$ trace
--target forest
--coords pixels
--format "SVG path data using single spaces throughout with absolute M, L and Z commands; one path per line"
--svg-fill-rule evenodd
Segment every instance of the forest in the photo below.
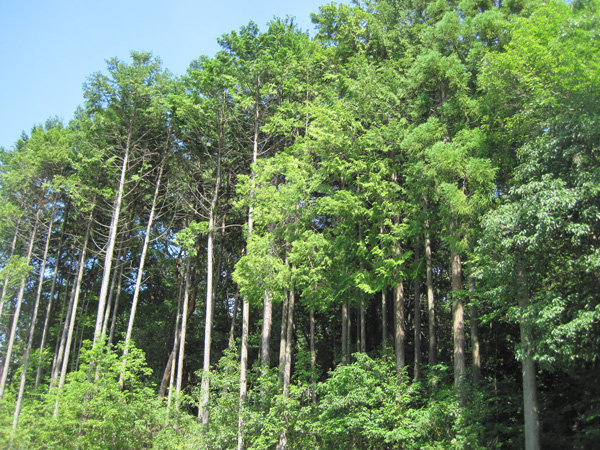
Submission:
M 290 19 L 273 19 L 263 31 L 252 22 L 218 38 L 220 52 L 193 60 L 184 76 L 173 76 L 153 54 L 132 51 L 129 60 L 107 59 L 105 69 L 85 79 L 82 104 L 68 124 L 54 117 L 24 133 L 11 148 L 0 148 L 0 447 L 10 449 L 592 449 L 600 437 L 600 0 L 357 0 L 350 4 L 325 4 L 313 15 L 314 37 Z

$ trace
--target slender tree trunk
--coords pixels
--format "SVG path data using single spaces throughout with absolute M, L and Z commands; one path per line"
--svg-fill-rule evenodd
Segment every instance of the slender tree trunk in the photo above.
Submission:
M 135 110 L 130 119 L 125 149 L 122 164 L 120 177 L 111 222 L 105 257 L 103 274 L 98 302 L 98 310 L 94 332 L 93 346 L 95 347 L 99 339 L 103 339 L 101 333 L 110 276 L 115 243 L 118 229 L 118 224 L 122 200 L 124 192 L 125 180 L 126 175 L 135 115 Z
M 158 395 L 159 400 L 163 400 L 167 391 L 167 384 L 174 378 L 172 377 L 175 367 L 172 362 L 175 360 L 179 337 L 179 328 L 181 309 L 182 284 L 185 278 L 186 277 L 178 277 L 178 271 L 176 270 L 175 278 L 178 287 L 177 294 L 177 308 L 175 318 L 175 324 L 173 334 L 173 344 L 166 363 L 161 382 Z M 169 395 L 169 406 L 171 399 Z
M 291 378 L 292 351 L 293 339 L 293 330 L 295 306 L 295 289 L 290 289 L 290 295 L 288 307 L 288 312 L 286 330 L 287 337 L 286 338 L 286 342 L 285 361 L 284 370 L 283 387 L 282 392 L 285 399 L 289 398 L 289 390 Z
M 140 291 L 147 252 L 149 246 L 151 231 L 154 220 L 163 171 L 166 159 L 166 152 L 162 159 L 158 174 L 152 202 L 143 245 L 137 275 L 129 320 L 125 340 L 123 364 L 122 371 L 120 377 L 120 387 L 123 388 L 124 376 L 126 365 L 126 357 L 128 353 L 133 327 Z M 101 335 L 104 336 L 104 331 L 101 331 Z M 107 329 L 104 326 L 102 330 Z
M 286 346 L 284 372 L 282 395 L 283 393 L 284 403 L 289 397 L 289 392 L 291 377 L 292 353 L 293 330 L 293 326 L 295 302 L 295 291 L 293 287 L 290 291 L 290 295 L 288 309 L 287 323 L 286 327 L 287 331 Z M 287 448 L 288 425 L 289 420 L 287 410 L 284 414 L 284 420 L 285 424 L 280 436 L 277 446 L 277 450 L 283 450 Z
M 461 406 L 465 404 L 464 380 L 465 366 L 465 347 L 464 318 L 463 303 L 460 291 L 462 291 L 462 265 L 460 256 L 455 249 L 451 249 L 451 284 L 453 296 L 453 331 L 454 353 L 454 383 Z
M 342 310 L 341 314 L 342 324 L 341 336 L 342 354 L 342 364 L 347 364 L 349 361 L 349 348 L 348 344 L 350 331 L 348 325 L 348 318 L 349 314 L 348 307 L 348 302 L 344 301 L 342 304 Z
M 59 395 L 64 385 L 69 361 L 69 355 L 73 334 L 74 327 L 76 320 L 78 303 L 86 260 L 87 248 L 92 222 L 94 208 L 92 206 L 89 217 L 82 245 L 81 253 L 78 263 L 78 271 L 74 289 L 70 316 L 68 320 L 68 328 L 67 337 L 64 346 L 64 355 L 62 359 L 62 365 L 58 387 L 58 391 L 53 416 L 57 418 L 59 407 Z M 95 202 L 95 198 L 92 204 L 93 206 Z
M 57 198 L 55 197 L 48 228 L 44 250 L 41 263 L 36 296 L 32 316 L 26 349 L 24 357 L 19 389 L 17 397 L 13 419 L 13 430 L 17 429 L 24 393 L 28 368 L 35 331 L 40 300 L 42 294 L 46 263 L 52 234 L 53 224 L 55 216 Z
M 75 333 L 76 338 L 78 336 L 80 337 L 74 341 L 73 354 L 71 362 L 71 371 L 73 372 L 78 370 L 80 366 L 80 361 L 81 351 L 83 347 L 84 336 L 85 330 L 85 321 L 79 320 L 77 323 L 77 329 Z M 85 293 L 83 298 L 83 302 L 79 316 L 82 317 L 86 317 L 88 312 L 90 302 L 89 293 L 89 288 Z M 98 374 L 97 370 L 95 374 Z
M 272 322 L 272 307 L 271 294 L 267 291 L 265 291 L 263 309 L 263 322 L 261 338 L 261 366 L 263 375 L 266 375 L 270 366 L 270 346 Z
M 405 354 L 404 343 L 405 339 L 404 312 L 404 290 L 403 283 L 399 282 L 395 287 L 394 292 L 394 329 L 395 327 L 394 337 L 396 357 L 396 370 L 398 375 L 401 376 L 405 363 Z
M 110 326 L 108 342 L 109 345 L 112 345 L 114 337 L 115 330 L 119 304 L 123 282 L 124 270 L 126 261 L 122 261 L 120 266 L 114 302 Z
M 475 281 L 472 275 L 469 279 L 469 290 L 471 294 L 470 315 L 470 324 L 472 348 L 473 370 L 473 378 L 476 383 L 481 380 L 481 370 L 480 349 L 478 325 L 478 313 L 476 304 L 474 302 Z
M 62 365 L 67 336 L 70 322 L 69 321 L 74 301 L 76 282 L 76 280 L 73 280 L 73 284 L 71 288 L 71 294 L 67 293 L 69 292 L 68 284 L 64 294 L 63 307 L 63 314 L 61 326 L 62 330 L 61 336 L 57 338 L 51 371 L 50 389 L 52 390 L 56 385 Z
M 414 379 L 417 380 L 420 376 L 420 372 L 422 360 L 421 343 L 421 312 L 420 289 L 419 276 L 415 277 L 415 295 L 414 318 L 415 327 L 414 334 L 414 349 L 415 353 L 414 358 Z M 420 257 L 419 247 L 416 247 L 415 252 L 415 259 L 418 265 Z
M 207 250 L 207 282 L 206 305 L 205 324 L 203 369 L 201 385 L 201 400 L 198 415 L 201 417 L 203 426 L 208 428 L 209 418 L 208 404 L 209 400 L 209 386 L 210 358 L 214 309 L 213 306 L 213 297 L 212 293 L 214 276 L 213 275 L 214 255 L 213 257 L 214 237 L 214 211 L 211 207 L 209 222 L 209 228 Z
M 381 324 L 382 328 L 382 349 L 385 349 L 387 340 L 388 339 L 387 332 L 387 315 L 386 292 L 385 287 L 381 292 L 381 310 L 382 320 Z
M 236 293 L 234 299 L 234 304 L 232 313 L 232 317 L 230 327 L 229 337 L 228 344 L 228 348 L 230 351 L 233 347 L 235 342 L 235 327 L 237 319 L 237 315 L 239 307 L 239 285 L 236 288 Z
M 207 282 L 204 349 L 203 371 L 201 385 L 201 401 L 199 411 L 199 415 L 201 414 L 203 427 L 208 427 L 209 421 L 209 414 L 208 407 L 210 378 L 209 380 L 210 366 L 210 361 L 214 307 L 213 283 L 214 279 L 214 254 L 215 220 L 217 204 L 221 179 L 221 153 L 224 142 L 223 130 L 220 126 L 219 133 L 219 146 L 218 150 L 215 186 L 210 208 L 209 223 L 209 229 L 207 247 Z
M 361 301 L 360 312 L 360 352 L 366 353 L 366 311 L 364 301 Z
M 121 245 L 117 254 L 116 263 L 113 268 L 113 273 L 111 277 L 111 282 L 106 304 L 101 334 L 106 337 L 106 333 L 111 317 L 111 313 L 113 306 L 115 296 L 115 292 L 116 286 L 118 281 L 120 281 L 119 276 L 119 272 L 122 265 L 122 252 L 123 246 Z
M 183 314 L 181 320 L 187 322 L 192 315 L 195 309 L 195 299 L 197 294 L 197 290 L 195 289 L 190 293 L 189 304 L 187 310 L 187 314 L 184 319 Z M 161 383 L 161 391 L 167 383 L 170 383 L 170 378 L 176 377 L 174 376 L 175 370 L 171 372 L 169 370 L 166 366 Z M 176 341 L 174 344 L 178 348 L 181 338 L 181 326 L 179 326 L 179 331 L 175 330 L 176 334 L 175 337 Z M 177 348 L 169 355 L 168 361 L 174 359 L 175 363 L 174 368 L 178 360 L 176 356 L 177 354 Z M 185 290 L 185 272 L 182 278 L 183 290 Z M 181 292 L 178 295 L 178 303 L 181 296 Z M 192 284 L 191 280 L 189 284 Z
M 238 450 L 242 450 L 244 447 L 244 439 L 243 434 L 245 422 L 243 417 L 247 392 L 247 372 L 248 350 L 249 315 L 249 301 L 245 296 L 243 300 L 242 323 L 242 336 L 240 354 L 241 361 L 240 366 L 240 385 L 239 408 L 238 433 Z
M 287 290 L 284 292 L 284 296 L 282 304 L 282 312 L 281 327 L 280 340 L 279 363 L 279 384 L 283 387 L 283 378 L 285 366 L 285 351 L 287 344 L 287 319 L 289 300 L 289 293 Z M 287 259 L 286 262 L 287 265 Z
M 54 304 L 54 296 L 58 274 L 62 259 L 62 249 L 63 249 L 65 233 L 68 222 L 71 201 L 69 200 L 66 207 L 65 216 L 62 226 L 60 241 L 58 248 L 51 286 L 42 335 L 39 351 L 40 355 L 39 354 L 36 376 L 35 385 L 36 389 L 40 383 L 42 371 L 42 356 L 47 342 L 48 332 Z M 61 295 L 59 291 L 58 296 Z
M 539 411 L 537 392 L 536 369 L 534 358 L 534 342 L 533 331 L 528 319 L 520 319 L 520 326 L 521 344 L 523 348 L 522 370 L 524 405 L 525 445 L 525 450 L 540 450 L 540 434 Z M 518 276 L 521 293 L 519 300 L 519 305 L 523 311 L 528 307 L 530 302 L 524 275 L 522 269 Z
M 17 298 L 15 310 L 5 358 L 3 366 L 2 375 L 0 379 L 0 401 L 3 397 L 9 369 L 10 361 L 14 344 L 19 316 L 25 289 L 26 277 L 24 277 L 21 283 Z M 34 241 L 36 236 L 41 208 L 36 213 L 34 225 L 30 237 L 26 258 L 27 264 L 30 262 L 33 250 Z
M 180 396 L 182 384 L 183 368 L 184 354 L 188 317 L 189 297 L 190 297 L 189 293 L 191 281 L 191 257 L 188 256 L 185 276 L 184 297 L 181 327 L 181 334 L 179 342 L 179 349 L 176 386 L 176 410 L 179 411 L 180 401 Z
M 310 308 L 310 341 L 311 363 L 311 394 L 313 404 L 316 404 L 317 400 L 316 391 L 316 361 L 315 338 L 315 325 L 314 308 Z
M 181 314 L 181 298 L 183 277 L 178 284 L 177 303 L 177 308 L 174 333 L 172 350 L 165 369 L 165 373 L 163 377 L 159 391 L 159 400 L 163 399 L 165 395 L 167 377 L 169 382 L 169 386 L 167 406 L 167 418 L 169 417 L 169 413 L 172 400 L 174 373 L 176 369 L 175 361 L 176 359 L 177 349 L 179 337 L 179 329 Z
M 9 279 L 8 274 L 4 279 L 2 290 L 0 297 L 0 321 L 1 319 L 7 290 Z M 15 230 L 13 235 L 13 239 L 11 243 L 11 248 L 9 256 L 9 261 L 13 257 L 16 246 L 21 219 L 19 218 L 15 227 Z
M 435 303 L 433 289 L 432 251 L 431 250 L 430 230 L 427 206 L 427 199 L 423 193 L 423 209 L 425 217 L 424 225 L 425 233 L 425 249 L 426 271 L 427 292 L 428 304 L 428 317 L 429 339 L 429 350 L 428 361 L 429 365 L 433 365 L 437 364 L 437 349 L 436 328 Z

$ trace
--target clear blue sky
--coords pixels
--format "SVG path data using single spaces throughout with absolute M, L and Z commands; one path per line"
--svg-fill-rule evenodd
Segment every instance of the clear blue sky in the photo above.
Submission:
M 28 135 L 33 125 L 43 123 L 50 117 L 57 116 L 67 123 L 78 105 L 82 104 L 82 85 L 88 75 L 105 69 L 105 59 L 115 56 L 128 61 L 130 50 L 151 51 L 162 59 L 164 66 L 177 75 L 183 74 L 191 61 L 201 55 L 213 56 L 219 49 L 216 38 L 253 20 L 263 30 L 273 17 L 295 16 L 301 29 L 313 31 L 310 15 L 329 0 L 173 0 L 167 1 L 145 0 L 31 0 L 27 1 L 3 0 L 0 7 L 0 146 L 11 148 L 24 130 Z

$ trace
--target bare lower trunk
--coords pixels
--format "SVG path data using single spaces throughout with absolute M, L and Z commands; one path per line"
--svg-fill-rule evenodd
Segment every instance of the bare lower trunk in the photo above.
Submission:
M 55 199 L 51 216 L 49 223 L 44 250 L 41 264 L 37 290 L 29 332 L 26 349 L 22 366 L 20 384 L 16 402 L 13 420 L 13 430 L 17 429 L 19 417 L 21 410 L 26 381 L 28 368 L 36 325 L 40 301 L 43 288 L 43 284 L 45 272 L 46 263 L 51 239 L 56 206 L 56 199 Z
M 349 344 L 348 346 L 349 337 L 348 316 L 349 316 L 348 311 L 348 303 L 346 300 L 342 305 L 342 311 L 341 315 L 342 325 L 342 334 L 341 338 L 342 350 L 342 364 L 347 364 L 349 361 Z
M 396 370 L 398 375 L 401 376 L 405 363 L 405 354 L 404 343 L 405 339 L 404 312 L 404 296 L 403 283 L 399 281 L 394 290 L 394 336 L 396 359 Z
M 58 386 L 59 392 L 56 399 L 54 413 L 54 417 L 57 417 L 59 408 L 59 395 L 64 385 L 69 361 L 69 355 L 77 313 L 77 309 L 81 286 L 85 267 L 87 248 L 92 222 L 93 207 L 88 220 L 85 234 L 82 245 L 82 249 L 78 263 L 78 272 L 74 287 L 70 318 L 67 319 L 68 325 L 68 330 L 66 340 L 64 346 L 64 354 L 62 361 L 60 376 Z
M 5 301 L 6 293 L 8 285 L 9 279 L 8 274 L 4 280 L 1 294 L 0 295 L 0 318 L 2 314 Z M 11 244 L 11 248 L 9 256 L 9 261 L 13 257 L 16 245 L 18 234 L 21 219 L 19 218 L 15 227 L 15 230 L 13 235 L 13 239 Z
M 382 348 L 385 349 L 386 343 L 388 338 L 387 333 L 387 312 L 386 295 L 386 291 L 384 288 L 381 292 L 381 312 L 382 324 L 381 322 L 382 330 Z
M 176 410 L 179 410 L 180 402 L 180 396 L 182 385 L 183 367 L 185 344 L 187 325 L 190 292 L 191 264 L 191 258 L 189 255 L 187 259 L 185 275 L 184 298 L 183 305 L 181 327 L 181 334 L 179 344 L 179 349 L 176 386 Z
M 182 283 L 184 279 L 183 276 L 178 284 L 177 301 L 177 307 L 173 343 L 172 349 L 166 366 L 159 391 L 159 400 L 164 399 L 166 387 L 167 379 L 169 384 L 168 400 L 167 405 L 167 421 L 168 419 L 172 400 L 174 373 L 176 369 L 176 357 L 180 331 L 179 328 L 181 317 L 181 305 Z
M 3 397 L 13 348 L 14 344 L 19 316 L 25 289 L 26 277 L 24 277 L 21 283 L 17 298 L 10 334 L 0 381 L 0 401 Z M 35 220 L 31 234 L 26 257 L 27 265 L 30 262 L 33 250 L 33 247 L 38 226 L 40 211 L 39 208 L 35 216 Z
M 203 368 L 201 386 L 201 400 L 198 414 L 202 421 L 204 427 L 208 427 L 209 417 L 208 405 L 209 397 L 209 386 L 210 358 L 212 337 L 213 317 L 214 312 L 212 291 L 213 287 L 213 241 L 214 233 L 211 228 L 214 222 L 214 216 L 211 211 L 209 226 L 210 231 L 208 236 L 207 253 L 208 268 L 207 269 L 207 286 L 206 305 L 204 343 L 204 349 Z
M 119 304 L 123 282 L 123 276 L 125 264 L 125 261 L 123 261 L 120 267 L 119 272 L 116 289 L 112 314 L 109 333 L 108 342 L 109 346 L 113 343 L 114 335 L 116 327 L 116 321 L 118 312 Z
M 62 367 L 62 363 L 69 326 L 69 320 L 70 318 L 74 300 L 76 280 L 73 280 L 73 284 L 71 294 L 68 294 L 68 285 L 65 291 L 65 297 L 63 301 L 63 317 L 61 325 L 62 329 L 62 333 L 57 339 L 51 370 L 51 374 L 50 389 L 54 388 L 58 379 L 60 370 Z M 66 312 L 64 311 L 66 306 Z
M 421 345 L 421 312 L 420 289 L 419 277 L 417 276 L 414 283 L 415 293 L 414 318 L 415 329 L 414 332 L 414 379 L 419 379 L 422 360 Z M 415 260 L 418 262 L 420 258 L 420 254 L 418 246 L 415 251 Z
M 314 308 L 310 308 L 310 341 L 311 363 L 311 396 L 313 404 L 316 404 L 317 399 L 316 392 L 316 361 L 315 338 L 315 325 Z
M 473 376 L 474 382 L 479 382 L 481 379 L 481 370 L 480 349 L 478 323 L 478 313 L 476 304 L 474 302 L 473 294 L 475 290 L 475 281 L 472 276 L 469 279 L 469 290 L 471 293 L 470 316 L 470 324 L 472 348 L 473 370 Z
M 234 298 L 234 302 L 230 327 L 228 345 L 229 351 L 233 348 L 235 341 L 235 327 L 237 319 L 237 315 L 239 307 L 239 285 L 236 288 L 236 293 Z
M 240 384 L 239 407 L 238 430 L 238 437 L 237 446 L 238 450 L 242 450 L 244 447 L 244 428 L 245 424 L 244 417 L 244 411 L 247 394 L 247 372 L 248 350 L 249 315 L 249 302 L 247 298 L 243 298 L 242 317 L 242 333 L 240 355 Z
M 365 353 L 366 353 L 366 312 L 364 302 L 361 302 L 360 311 L 360 352 Z
M 67 226 L 71 202 L 69 201 L 66 208 L 64 220 L 62 226 L 60 241 L 58 249 L 53 274 L 51 286 L 48 303 L 46 311 L 43 330 L 39 350 L 39 355 L 36 376 L 35 385 L 36 389 L 40 383 L 42 372 L 42 359 L 48 336 L 48 332 L 54 304 L 54 297 L 58 275 L 58 274 L 62 259 L 62 251 L 64 243 L 65 231 Z M 60 290 L 57 296 L 60 297 Z
M 429 345 L 429 350 L 428 361 L 429 365 L 433 365 L 437 364 L 437 349 L 436 328 L 435 305 L 433 286 L 432 254 L 431 247 L 431 243 L 429 231 L 429 222 L 427 218 L 425 221 L 425 248 L 426 270 L 427 295 L 428 303 L 428 323 Z M 425 213 L 427 213 L 426 203 L 424 200 L 424 205 Z
M 263 375 L 266 375 L 270 366 L 270 346 L 272 322 L 272 304 L 270 292 L 265 292 L 263 308 L 263 322 L 261 338 L 261 366 Z
M 534 357 L 534 344 L 533 331 L 531 326 L 527 319 L 521 319 L 520 326 L 521 344 L 523 348 L 522 371 L 524 406 L 525 444 L 525 450 L 540 450 L 540 435 L 539 412 L 537 393 L 536 368 Z M 523 272 L 522 270 L 519 274 L 519 288 L 521 289 L 519 305 L 523 311 L 529 306 L 529 298 Z
M 141 254 L 138 268 L 136 281 L 130 314 L 125 340 L 123 364 L 120 379 L 121 390 L 123 388 L 124 376 L 126 365 L 126 357 L 128 353 L 139 296 L 143 275 L 146 257 L 150 241 L 150 236 L 154 220 L 163 171 L 166 159 L 166 154 L 162 159 L 158 174 L 153 197 Z M 103 325 L 101 335 L 104 336 L 105 334 L 106 325 Z
M 462 265 L 460 256 L 455 249 L 451 249 L 451 278 L 453 298 L 453 331 L 454 353 L 454 383 L 461 406 L 465 404 L 464 380 L 465 366 L 465 347 L 464 318 L 463 303 L 460 291 L 462 291 Z
M 281 332 L 280 337 L 279 365 L 279 382 L 282 387 L 283 384 L 283 377 L 285 365 L 285 353 L 287 338 L 287 315 L 289 300 L 289 292 L 285 291 L 282 306 Z
M 284 401 L 289 398 L 289 393 L 291 377 L 292 353 L 293 329 L 293 325 L 295 302 L 295 290 L 291 288 L 288 308 L 287 325 L 286 324 L 287 331 L 285 361 L 282 395 L 283 394 Z M 288 416 L 287 412 L 284 412 L 284 427 L 280 435 L 279 441 L 277 445 L 277 450 L 283 450 L 287 447 L 288 425 Z
M 105 336 L 111 316 L 111 311 L 113 307 L 116 286 L 118 281 L 120 281 L 119 276 L 119 268 L 122 267 L 122 263 L 121 259 L 122 255 L 122 246 L 121 246 L 117 255 L 116 259 L 117 263 L 113 269 L 113 274 L 111 277 L 111 285 L 109 291 L 103 322 L 101 334 Z

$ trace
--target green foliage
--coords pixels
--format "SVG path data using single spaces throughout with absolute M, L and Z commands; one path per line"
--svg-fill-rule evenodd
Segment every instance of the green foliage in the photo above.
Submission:
M 123 366 L 121 357 L 123 349 L 121 345 L 113 350 L 101 344 L 92 349 L 89 341 L 81 353 L 79 370 L 69 374 L 65 385 L 60 392 L 55 389 L 32 399 L 24 406 L 13 448 L 42 449 L 97 449 L 114 448 L 131 449 L 154 448 L 154 438 L 169 429 L 166 422 L 165 409 L 156 398 L 153 386 L 148 384 L 146 380 L 150 374 L 144 360 L 144 354 L 132 344 L 129 348 L 123 390 L 119 385 L 119 376 Z M 7 440 L 11 433 L 9 423 L 4 422 L 2 434 Z M 58 415 L 53 417 L 55 402 L 58 402 Z M 3 406 L 4 413 L 11 409 Z

